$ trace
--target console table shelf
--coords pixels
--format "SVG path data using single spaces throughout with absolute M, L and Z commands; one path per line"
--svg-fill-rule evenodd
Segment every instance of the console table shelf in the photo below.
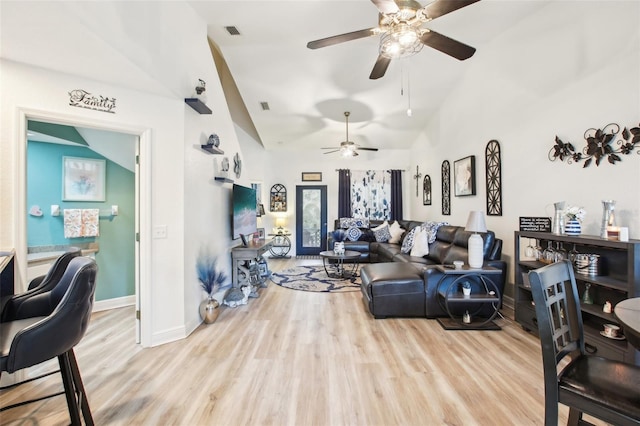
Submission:
M 624 242 L 586 235 L 575 236 L 561 235 L 545 232 L 515 231 L 515 286 L 514 301 L 515 319 L 524 329 L 538 335 L 537 321 L 527 274 L 531 270 L 543 267 L 546 263 L 524 256 L 526 244 L 532 245 L 533 240 L 537 240 L 537 245 L 544 248 L 551 242 L 552 246 L 563 247 L 567 252 L 572 251 L 584 254 L 595 254 L 599 255 L 598 275 L 589 275 L 576 272 L 575 276 L 579 297 L 583 297 L 587 287 L 593 300 L 592 304 L 580 302 L 587 351 L 603 357 L 640 365 L 640 351 L 635 350 L 626 340 L 615 340 L 601 336 L 604 325 L 609 323 L 620 324 L 614 313 L 603 312 L 605 302 L 609 301 L 613 306 L 625 299 L 640 296 L 640 240 L 632 240 Z

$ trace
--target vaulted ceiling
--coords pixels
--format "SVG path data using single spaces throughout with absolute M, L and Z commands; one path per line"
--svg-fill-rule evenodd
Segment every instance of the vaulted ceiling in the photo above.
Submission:
M 306 48 L 308 41 L 377 26 L 379 9 L 369 0 L 307 0 L 285 1 L 257 0 L 149 2 L 116 2 L 16 1 L 4 0 L 0 3 L 2 24 L 2 57 L 67 73 L 93 76 L 97 79 L 170 96 L 181 96 L 184 84 L 179 68 L 188 58 L 188 42 L 176 34 L 167 34 L 161 25 L 175 13 L 185 14 L 185 7 L 207 23 L 207 36 L 221 51 L 262 143 L 267 149 L 312 150 L 319 153 L 321 147 L 338 146 L 345 138 L 344 111 L 350 111 L 349 139 L 360 145 L 385 149 L 407 148 L 413 144 L 449 95 L 456 91 L 457 83 L 475 70 L 476 63 L 485 55 L 497 55 L 491 44 L 497 37 L 524 22 L 531 27 L 532 16 L 544 17 L 544 9 L 552 0 L 525 0 L 517 1 L 483 0 L 432 21 L 427 27 L 478 49 L 467 61 L 459 61 L 427 46 L 411 58 L 392 61 L 384 77 L 372 81 L 369 76 L 378 55 L 379 35 L 314 50 Z M 241 35 L 231 36 L 226 28 L 234 25 Z M 80 51 L 84 56 L 84 61 L 68 61 Z M 261 102 L 267 102 L 271 110 L 263 111 Z

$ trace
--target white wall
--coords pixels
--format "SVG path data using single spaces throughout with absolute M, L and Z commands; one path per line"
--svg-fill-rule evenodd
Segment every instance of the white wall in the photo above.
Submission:
M 141 196 L 148 204 L 141 220 L 143 273 L 148 272 L 143 285 L 142 310 L 143 344 L 152 346 L 184 337 L 199 324 L 198 306 L 203 297 L 195 273 L 195 263 L 199 247 L 206 244 L 226 259 L 232 244 L 229 228 L 229 186 L 213 183 L 217 158 L 195 148 L 212 133 L 218 133 L 229 158 L 237 151 L 243 157 L 211 56 L 206 36 L 206 24 L 184 3 L 154 2 L 151 9 L 143 3 L 126 7 L 120 2 L 105 2 L 76 4 L 3 2 L 2 54 L 13 51 L 9 46 L 18 45 L 28 36 L 47 40 L 55 54 L 51 56 L 52 69 L 45 69 L 4 59 L 0 60 L 0 101 L 1 139 L 0 174 L 1 178 L 0 247 L 16 247 L 21 282 L 26 268 L 26 234 L 20 224 L 27 215 L 19 183 L 25 147 L 21 145 L 21 133 L 25 129 L 19 118 L 21 111 L 71 122 L 77 121 L 89 127 L 127 129 L 134 133 L 147 132 L 149 149 L 141 158 L 142 167 L 149 177 Z M 117 98 L 115 115 L 69 106 L 68 91 L 79 88 L 100 95 Z M 211 115 L 200 115 L 184 103 L 184 98 L 191 96 L 199 77 L 207 82 L 208 106 L 215 112 Z M 167 238 L 151 238 L 153 230 L 166 225 Z M 73 74 L 52 71 L 65 68 L 65 64 L 79 64 Z M 22 53 L 19 59 L 30 63 L 38 60 Z M 79 44 L 64 42 L 69 38 L 78 39 Z M 131 89 L 139 84 L 146 92 Z M 230 260 L 224 266 L 230 274 Z M 29 27 L 28 34 L 20 30 Z
M 583 135 L 588 128 L 601 128 L 612 122 L 629 127 L 639 126 L 640 110 L 640 35 L 637 24 L 640 13 L 640 2 L 554 2 L 478 51 L 471 60 L 473 65 L 462 81 L 427 127 L 425 136 L 415 143 L 414 148 L 420 161 L 412 160 L 412 169 L 417 165 L 431 176 L 434 189 L 432 207 L 423 207 L 420 202 L 414 203 L 414 210 L 457 224 L 465 224 L 469 210 L 486 210 L 485 170 L 484 149 L 491 139 L 499 140 L 502 152 L 503 216 L 487 216 L 487 225 L 504 241 L 503 256 L 508 260 L 513 258 L 513 240 L 519 216 L 551 216 L 553 202 L 565 200 L 568 205 L 582 206 L 589 212 L 583 224 L 583 234 L 599 235 L 603 199 L 615 199 L 618 225 L 630 227 L 630 238 L 640 238 L 640 155 L 622 155 L 622 161 L 614 165 L 606 163 L 584 169 L 581 165 L 549 161 L 547 156 L 556 135 L 578 148 L 586 145 Z M 451 198 L 451 216 L 441 217 L 441 162 L 446 159 L 451 162 L 469 155 L 476 155 L 477 196 Z

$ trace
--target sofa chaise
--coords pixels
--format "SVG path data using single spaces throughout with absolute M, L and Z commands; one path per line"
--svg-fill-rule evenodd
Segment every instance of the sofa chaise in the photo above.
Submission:
M 404 230 L 399 242 L 377 241 L 373 230 L 383 225 L 383 221 L 371 221 L 368 228 L 360 228 L 361 236 L 355 241 L 345 241 L 345 249 L 361 252 L 360 263 L 366 265 L 361 267 L 361 290 L 364 304 L 368 310 L 376 319 L 390 317 L 423 317 L 432 318 L 449 316 L 440 301 L 449 282 L 435 265 L 451 265 L 455 260 L 468 261 L 467 243 L 471 233 L 459 226 L 443 225 L 437 227 L 434 241 L 429 243 L 428 254 L 421 256 L 412 256 L 402 250 L 403 243 L 412 229 L 424 223 L 419 221 L 401 220 L 397 222 Z M 486 276 L 499 291 L 501 297 L 504 290 L 507 269 L 506 262 L 501 260 L 502 240 L 498 239 L 492 231 L 482 233 L 484 266 L 500 269 L 500 273 Z M 494 311 L 490 305 L 475 311 L 478 316 L 489 316 Z M 459 304 L 456 310 L 463 311 L 472 307 Z M 345 224 L 338 218 L 335 225 L 338 229 Z M 329 248 L 333 248 L 333 241 L 330 235 Z

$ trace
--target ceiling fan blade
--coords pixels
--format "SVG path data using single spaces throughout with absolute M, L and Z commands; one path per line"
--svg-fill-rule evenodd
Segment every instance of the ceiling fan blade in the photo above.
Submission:
M 435 19 L 439 17 L 459 9 L 470 5 L 481 0 L 436 0 L 428 5 L 424 8 L 427 17 L 431 19 Z
M 379 55 L 374 66 L 369 78 L 372 79 L 377 79 L 383 77 L 392 59 Z
M 340 151 L 340 149 L 334 149 L 336 150 L 324 152 L 323 154 L 328 154 Z
M 400 10 L 399 9 L 396 3 L 392 0 L 371 0 L 375 5 L 381 14 L 389 14 L 396 13 Z
M 368 151 L 378 151 L 378 148 L 373 148 L 361 147 L 356 148 L 359 150 Z
M 374 28 L 370 28 L 329 37 L 312 41 L 306 44 L 309 49 L 316 49 L 333 45 L 349 41 L 372 36 L 378 32 L 378 28 L 376 27 Z
M 421 36 L 421 41 L 426 45 L 453 57 L 459 60 L 464 60 L 470 58 L 475 53 L 476 49 L 472 47 L 431 30 L 429 30 Z

